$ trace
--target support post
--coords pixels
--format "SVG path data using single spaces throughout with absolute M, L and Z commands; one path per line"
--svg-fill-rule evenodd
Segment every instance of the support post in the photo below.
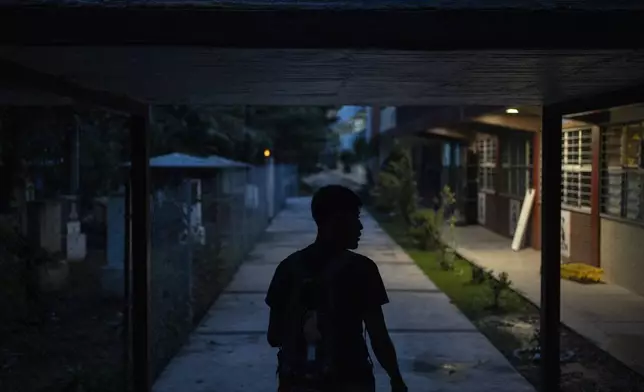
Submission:
M 562 114 L 551 107 L 544 105 L 542 119 L 542 145 L 546 147 L 542 149 L 542 210 L 541 217 L 542 221 L 541 230 L 542 245 L 541 260 L 541 292 L 540 323 L 541 367 L 542 374 L 541 391 L 546 392 L 558 391 L 560 378 L 560 338 L 559 334 L 560 316 L 560 267 L 561 225 L 561 162 Z
M 532 142 L 533 146 L 532 163 L 533 167 L 532 178 L 532 186 L 535 192 L 535 201 L 533 205 L 532 220 L 532 232 L 531 245 L 533 249 L 540 250 L 542 242 L 541 235 L 541 201 L 540 197 L 541 177 L 541 147 L 542 141 L 541 139 L 542 131 L 534 133 Z
M 149 112 L 142 114 L 136 114 L 131 117 L 131 168 L 130 175 L 131 209 L 131 225 L 130 240 L 132 263 L 132 346 L 133 384 L 135 392 L 149 392 L 151 388 L 149 331 L 150 295 L 150 185 L 149 158 L 149 130 L 150 116 Z
M 601 174 L 602 170 L 601 165 L 601 131 L 599 126 L 592 126 L 592 161 L 591 184 L 591 245 L 592 249 L 591 258 L 591 263 L 593 266 L 600 267 L 600 220 L 601 198 Z

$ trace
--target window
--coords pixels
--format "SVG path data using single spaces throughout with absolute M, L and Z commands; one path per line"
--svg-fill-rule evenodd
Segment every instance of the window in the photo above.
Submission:
M 640 122 L 623 125 L 611 126 L 602 131 L 602 172 L 601 213 L 644 223 L 644 161 L 643 152 L 644 124 Z
M 592 164 L 592 128 L 563 130 L 562 135 L 562 205 L 568 207 L 576 208 L 589 211 L 591 206 L 591 186 Z
M 478 144 L 477 148 L 479 157 L 479 176 L 478 181 L 480 190 L 489 191 L 494 191 L 495 185 L 497 145 L 495 137 L 486 137 L 478 140 Z
M 527 189 L 532 187 L 532 144 L 529 140 L 521 139 L 516 139 L 503 142 L 501 146 L 502 156 L 502 164 L 503 180 L 501 186 L 503 193 L 513 196 L 523 198 Z

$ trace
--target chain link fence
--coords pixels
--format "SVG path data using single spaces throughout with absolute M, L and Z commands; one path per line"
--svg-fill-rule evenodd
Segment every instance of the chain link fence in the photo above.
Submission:
M 155 174 L 151 204 L 152 211 L 151 294 L 151 320 L 152 374 L 157 376 L 168 362 L 185 342 L 189 334 L 233 276 L 245 256 L 268 225 L 271 219 L 285 204 L 287 198 L 296 196 L 298 188 L 298 172 L 296 166 L 275 164 L 255 167 L 232 167 L 193 173 Z

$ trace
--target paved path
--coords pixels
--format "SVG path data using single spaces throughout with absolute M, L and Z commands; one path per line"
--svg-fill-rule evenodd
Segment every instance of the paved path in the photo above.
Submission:
M 566 280 L 561 280 L 561 320 L 566 325 L 587 338 L 636 371 L 644 376 L 644 351 L 640 348 L 644 347 L 644 297 L 640 296 L 614 284 L 586 285 Z M 498 273 L 506 271 L 515 288 L 538 306 L 540 303 L 540 252 L 528 248 L 515 253 L 510 247 L 511 240 L 490 231 L 480 226 L 457 227 L 456 234 L 457 252 L 475 264 L 491 269 Z
M 242 266 L 234 279 L 193 334 L 190 341 L 166 369 L 154 387 L 154 392 L 272 392 L 276 390 L 275 366 L 275 349 L 270 348 L 266 342 L 268 310 L 263 301 L 265 293 L 277 263 L 294 251 L 309 244 L 315 238 L 315 226 L 310 216 L 309 208 L 310 198 L 290 199 L 287 208 L 278 215 Z M 517 373 L 505 359 L 422 273 L 407 255 L 377 224 L 374 219 L 365 214 L 363 221 L 365 227 L 359 251 L 377 262 L 392 302 L 384 307 L 387 321 L 399 354 L 402 371 L 412 392 L 453 391 L 535 392 L 530 384 Z M 378 392 L 389 391 L 388 378 L 377 363 Z M 455 366 L 455 372 L 448 371 L 447 365 Z

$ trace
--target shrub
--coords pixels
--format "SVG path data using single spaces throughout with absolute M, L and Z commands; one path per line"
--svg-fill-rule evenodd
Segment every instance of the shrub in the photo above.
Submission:
M 377 176 L 374 190 L 371 192 L 374 199 L 374 207 L 380 211 L 390 213 L 396 210 L 399 188 L 399 180 L 391 173 L 384 171 L 380 171 Z
M 456 257 L 455 250 L 456 244 L 455 231 L 456 219 L 453 213 L 453 207 L 456 201 L 454 193 L 451 191 L 450 187 L 446 185 L 441 192 L 440 209 L 439 207 L 440 214 L 445 222 L 445 216 L 448 215 L 447 221 L 447 228 L 444 222 L 440 225 L 441 233 L 440 239 L 446 243 L 442 250 L 440 261 L 441 267 L 445 270 L 453 270 Z M 443 230 L 447 230 L 446 234 L 442 236 Z
M 346 173 L 350 173 L 352 169 L 352 166 L 357 162 L 357 158 L 355 153 L 351 151 L 347 150 L 341 152 L 340 157 L 341 162 L 342 160 L 343 166 L 343 171 Z
M 486 273 L 488 274 L 487 280 L 492 290 L 493 298 L 492 308 L 496 309 L 500 309 L 500 297 L 503 292 L 511 287 L 512 283 L 509 279 L 509 275 L 505 272 L 500 273 L 498 279 L 495 279 L 492 270 Z
M 439 264 L 442 269 L 446 271 L 450 271 L 454 269 L 456 258 L 456 254 L 453 248 L 442 246 L 442 252 L 439 260 Z
M 482 284 L 487 280 L 488 276 L 488 275 L 485 269 L 474 266 L 473 265 L 472 270 L 471 283 L 476 284 Z
M 387 159 L 386 163 L 378 175 L 375 188 L 373 192 L 376 207 L 387 212 L 397 212 L 404 220 L 407 225 L 413 225 L 412 216 L 416 211 L 418 203 L 417 185 L 415 179 L 410 152 L 397 143 Z
M 428 250 L 437 248 L 440 244 L 440 229 L 442 225 L 442 217 L 435 211 L 430 209 L 428 210 L 421 210 L 414 213 L 411 218 L 412 224 L 409 230 L 409 236 L 413 238 L 418 247 L 423 250 Z

